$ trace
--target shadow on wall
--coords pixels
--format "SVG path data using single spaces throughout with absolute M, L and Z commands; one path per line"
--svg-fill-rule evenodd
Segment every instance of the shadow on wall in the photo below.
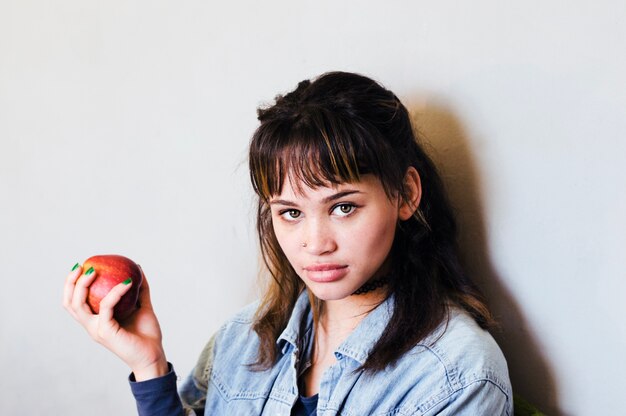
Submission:
M 491 263 L 489 256 L 480 186 L 481 180 L 474 162 L 469 140 L 461 124 L 452 111 L 443 106 L 430 104 L 416 109 L 409 108 L 412 118 L 425 145 L 441 173 L 458 220 L 461 255 L 467 271 L 484 292 L 492 310 L 501 327 L 492 332 L 503 351 L 507 360 L 514 392 L 532 403 L 548 415 L 557 416 L 563 415 L 558 408 L 558 391 L 551 369 L 541 353 L 525 320 L 522 312 L 514 297 L 502 283 L 502 279 Z

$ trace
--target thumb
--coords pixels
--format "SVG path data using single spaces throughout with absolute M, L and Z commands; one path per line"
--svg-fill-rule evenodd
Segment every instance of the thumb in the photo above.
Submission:
M 114 322 L 114 308 L 121 299 L 124 294 L 126 294 L 132 285 L 132 283 L 129 284 L 121 283 L 112 288 L 110 292 L 101 300 L 99 314 L 101 322 Z
M 138 297 L 138 301 L 141 307 L 146 307 L 152 309 L 152 306 L 150 296 L 150 290 L 148 282 L 146 277 L 141 266 L 138 265 L 141 273 L 142 279 L 140 286 Z

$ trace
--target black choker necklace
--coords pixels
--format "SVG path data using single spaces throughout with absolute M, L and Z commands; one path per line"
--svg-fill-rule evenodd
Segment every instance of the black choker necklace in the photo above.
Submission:
M 354 292 L 353 291 L 353 295 L 357 295 L 367 293 L 375 290 L 386 285 L 389 281 L 389 276 L 383 276 L 383 277 L 367 282 Z

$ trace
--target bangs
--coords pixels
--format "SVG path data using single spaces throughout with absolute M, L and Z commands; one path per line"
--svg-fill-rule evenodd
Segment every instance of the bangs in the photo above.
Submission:
M 255 192 L 265 201 L 281 193 L 285 180 L 289 180 L 296 192 L 302 192 L 304 186 L 314 189 L 319 187 L 359 181 L 364 174 L 373 174 L 381 180 L 386 191 L 389 195 L 386 179 L 381 176 L 381 155 L 385 155 L 387 150 L 378 148 L 386 142 L 372 136 L 372 130 L 352 121 L 349 126 L 339 118 L 329 114 L 315 116 L 308 114 L 306 118 L 294 122 L 284 123 L 279 121 L 267 123 L 261 126 L 254 135 L 250 150 L 250 173 Z

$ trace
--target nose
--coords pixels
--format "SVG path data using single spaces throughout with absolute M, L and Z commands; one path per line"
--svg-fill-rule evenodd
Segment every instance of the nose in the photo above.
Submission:
M 335 232 L 332 226 L 329 222 L 322 219 L 314 219 L 307 222 L 302 243 L 304 250 L 313 255 L 318 256 L 334 252 L 337 248 L 337 242 L 335 236 Z

